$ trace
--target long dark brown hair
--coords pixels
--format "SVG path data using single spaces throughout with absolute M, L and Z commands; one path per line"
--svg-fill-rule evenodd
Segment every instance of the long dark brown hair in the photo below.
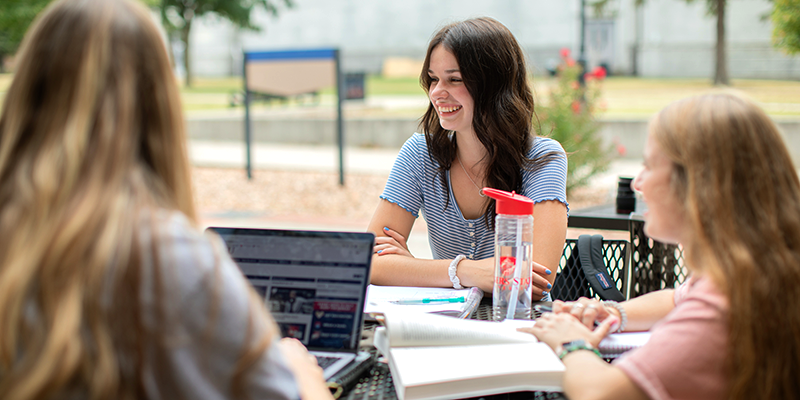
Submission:
M 535 170 L 560 154 L 550 153 L 531 160 L 527 156 L 535 135 L 532 124 L 534 114 L 534 99 L 528 80 L 525 56 L 514 36 L 503 24 L 491 18 L 482 17 L 449 24 L 438 31 L 430 41 L 420 77 L 420 85 L 428 92 L 431 86 L 431 79 L 428 73 L 433 49 L 441 45 L 455 56 L 464 83 L 474 102 L 472 126 L 477 137 L 486 150 L 487 173 L 486 186 L 502 190 L 521 192 L 523 183 L 522 170 Z M 430 155 L 439 163 L 439 174 L 444 186 L 448 188 L 446 175 L 457 155 L 457 136 L 442 128 L 435 107 L 431 103 L 420 121 L 420 129 L 424 132 Z M 495 213 L 494 201 L 490 200 L 485 207 L 484 216 L 487 226 L 492 227 Z M 449 204 L 449 190 L 445 190 L 447 200 Z
M 651 135 L 673 163 L 672 190 L 682 202 L 690 227 L 690 236 L 685 242 L 688 265 L 694 271 L 711 278 L 730 301 L 728 363 L 730 383 L 727 399 L 787 399 L 800 397 L 800 299 L 797 293 L 800 282 L 800 183 L 791 159 L 775 124 L 758 106 L 736 94 L 724 92 L 688 98 L 672 104 L 660 112 L 651 124 Z

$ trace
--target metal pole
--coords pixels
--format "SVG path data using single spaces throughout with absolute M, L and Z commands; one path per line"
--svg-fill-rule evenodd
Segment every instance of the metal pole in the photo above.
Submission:
M 247 64 L 248 60 L 247 53 L 244 53 L 243 60 L 243 70 L 244 92 L 245 118 L 245 128 L 246 162 L 246 171 L 248 180 L 252 180 L 251 148 L 251 127 L 250 104 L 250 92 L 248 88 L 247 77 Z
M 585 60 L 585 27 L 586 23 L 585 8 L 585 0 L 580 0 L 580 39 L 579 60 Z
M 344 81 L 341 69 L 340 54 L 339 49 L 334 49 L 337 89 L 337 139 L 338 147 L 339 169 L 339 184 L 344 187 L 344 159 L 343 155 L 344 143 L 343 117 L 342 104 L 345 98 Z

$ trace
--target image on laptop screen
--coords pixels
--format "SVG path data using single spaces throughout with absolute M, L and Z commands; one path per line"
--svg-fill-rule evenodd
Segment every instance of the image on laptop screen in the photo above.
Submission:
M 363 308 L 370 270 L 374 237 L 372 233 L 303 231 L 211 227 L 225 242 L 231 256 L 258 293 L 263 297 L 266 305 L 279 326 L 283 337 L 295 337 L 311 350 L 357 352 L 363 320 Z

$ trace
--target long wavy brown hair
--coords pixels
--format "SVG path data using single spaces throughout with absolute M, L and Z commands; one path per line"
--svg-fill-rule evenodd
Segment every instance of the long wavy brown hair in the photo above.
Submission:
M 142 288 L 149 284 L 143 271 L 149 266 L 154 269 L 156 303 L 167 304 L 170 290 L 159 278 L 170 266 L 158 264 L 163 237 L 157 210 L 180 211 L 196 226 L 180 97 L 163 42 L 149 12 L 141 5 L 129 0 L 63 0 L 50 5 L 29 29 L 19 53 L 17 69 L 0 114 L 0 306 L 0 398 L 8 400 L 64 398 L 135 399 L 146 398 L 143 379 L 145 349 L 156 346 L 156 359 L 167 346 L 166 334 L 172 325 L 164 306 L 149 326 L 143 321 Z M 243 349 L 233 380 L 233 393 L 240 393 L 247 367 L 264 352 L 272 337 L 251 341 L 253 348 Z M 169 365 L 149 365 L 155 373 L 170 376 Z
M 420 77 L 420 84 L 428 93 L 431 86 L 431 79 L 428 73 L 432 51 L 441 45 L 455 56 L 464 83 L 474 102 L 472 125 L 478 139 L 486 150 L 487 165 L 486 186 L 502 190 L 522 192 L 522 170 L 535 170 L 554 158 L 566 155 L 557 153 L 549 153 L 535 159 L 529 159 L 527 155 L 536 133 L 533 128 L 534 100 L 528 80 L 525 56 L 514 36 L 503 24 L 491 18 L 483 17 L 453 23 L 442 28 L 434 35 L 429 44 Z M 457 136 L 442 128 L 435 107 L 431 103 L 420 121 L 420 128 L 424 133 L 431 157 L 439 163 L 439 177 L 447 189 L 448 185 L 446 175 L 457 155 Z M 487 203 L 483 214 L 488 227 L 492 227 L 495 213 L 494 199 Z
M 651 134 L 674 164 L 671 184 L 674 192 L 683 202 L 691 232 L 686 246 L 688 263 L 692 270 L 711 278 L 726 295 L 730 303 L 729 328 L 729 399 L 787 399 L 800 397 L 800 299 L 797 293 L 800 282 L 800 183 L 790 156 L 774 123 L 758 106 L 738 94 L 722 92 L 688 98 L 672 104 L 659 113 L 651 124 Z

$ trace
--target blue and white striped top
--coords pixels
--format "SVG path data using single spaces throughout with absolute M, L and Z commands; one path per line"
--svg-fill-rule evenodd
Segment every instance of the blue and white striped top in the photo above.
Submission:
M 434 259 L 452 259 L 461 253 L 471 259 L 479 260 L 494 257 L 494 232 L 488 229 L 482 216 L 476 219 L 465 219 L 456 203 L 450 183 L 449 170 L 447 176 L 450 202 L 445 210 L 446 195 L 441 180 L 437 175 L 439 165 L 429 154 L 424 134 L 415 133 L 402 147 L 394 164 L 383 192 L 380 197 L 399 206 L 418 217 L 421 209 L 428 227 L 429 241 Z M 566 157 L 557 157 L 534 172 L 523 170 L 523 186 L 521 194 L 532 199 L 536 203 L 548 200 L 557 200 L 568 206 L 566 199 L 566 185 L 567 163 Z M 527 156 L 532 159 L 550 152 L 565 153 L 558 141 L 537 137 Z

